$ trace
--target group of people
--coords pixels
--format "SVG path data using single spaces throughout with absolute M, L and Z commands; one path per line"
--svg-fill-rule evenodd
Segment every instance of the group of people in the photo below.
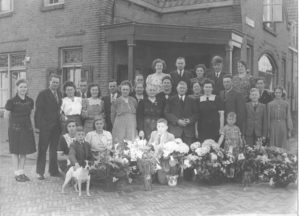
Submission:
M 292 129 L 292 123 L 289 105 L 283 98 L 284 90 L 280 87 L 276 87 L 273 94 L 265 89 L 265 83 L 263 78 L 254 78 L 248 73 L 245 61 L 238 61 L 238 74 L 233 76 L 223 71 L 223 57 L 215 56 L 211 60 L 212 68 L 209 72 L 204 64 L 196 65 L 193 72 L 185 70 L 185 60 L 182 56 L 176 59 L 176 70 L 166 74 L 166 62 L 161 59 L 154 59 L 152 66 L 154 72 L 145 79 L 142 74 L 136 74 L 133 87 L 129 80 L 122 81 L 119 87 L 114 79 L 108 82 L 109 95 L 102 97 L 98 84 L 89 84 L 82 79 L 79 92 L 73 82 L 67 81 L 63 86 L 63 94 L 59 91 L 60 81 L 60 76 L 54 74 L 50 76 L 49 87 L 39 93 L 36 100 L 34 118 L 35 126 L 39 131 L 38 154 L 36 172 L 40 180 L 44 179 L 46 160 L 46 153 L 49 146 L 49 172 L 51 176 L 60 176 L 60 170 L 65 171 L 71 166 L 78 166 L 84 159 L 91 158 L 98 159 L 106 149 L 113 148 L 114 144 L 139 137 L 150 142 L 162 143 L 170 137 L 180 138 L 188 145 L 198 140 L 202 142 L 207 139 L 213 139 L 222 147 L 234 154 L 238 153 L 245 143 L 252 146 L 260 139 L 270 138 L 270 145 L 285 148 Z M 17 181 L 28 181 L 29 179 L 24 173 L 25 156 L 36 151 L 33 129 L 30 118 L 31 112 L 34 108 L 34 102 L 27 94 L 27 88 L 28 84 L 26 80 L 17 80 L 17 95 L 7 102 L 5 109 L 10 112 L 9 125 L 9 144 L 15 169 L 15 177 Z M 160 128 L 168 129 L 168 134 L 162 135 Z

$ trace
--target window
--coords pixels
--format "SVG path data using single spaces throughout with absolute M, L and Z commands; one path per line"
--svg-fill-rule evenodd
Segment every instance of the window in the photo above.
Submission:
M 249 69 L 251 74 L 253 75 L 253 46 L 249 44 L 247 44 L 247 61 L 248 69 Z
M 92 74 L 90 69 L 82 66 L 82 60 L 83 62 L 82 53 L 82 48 L 80 47 L 75 47 L 73 48 L 62 48 L 61 51 L 61 56 L 62 78 L 63 82 L 70 81 L 74 82 L 75 86 L 79 86 L 79 82 L 83 79 L 88 80 L 90 81 L 92 78 Z
M 284 57 L 282 60 L 281 66 L 282 64 L 282 69 L 283 75 L 282 73 L 283 77 L 283 85 L 286 90 L 287 84 L 287 75 L 286 64 L 286 60 Z
M 272 89 L 274 87 L 275 76 L 273 75 L 277 74 L 276 72 L 276 68 L 273 60 L 268 54 L 264 54 L 259 58 L 258 65 L 259 76 L 264 77 L 266 82 L 266 88 Z
M 0 13 L 4 13 L 11 12 L 13 9 L 13 4 L 12 6 L 13 0 L 0 0 Z
M 276 32 L 276 23 L 278 22 L 282 22 L 283 20 L 283 15 L 282 0 L 264 0 L 263 3 L 263 26 L 265 30 L 273 34 L 277 33 Z
M 297 46 L 297 25 L 295 21 L 291 21 L 290 24 L 290 46 L 296 48 Z
M 24 60 L 26 55 L 25 52 L 17 52 L 13 53 L 10 53 L 0 54 L 0 108 L 4 107 L 6 102 L 12 95 L 16 94 L 16 88 L 15 83 L 18 79 L 22 78 L 26 78 L 26 65 L 24 64 Z
M 49 6 L 53 5 L 64 4 L 64 0 L 44 0 L 44 2 L 45 6 Z

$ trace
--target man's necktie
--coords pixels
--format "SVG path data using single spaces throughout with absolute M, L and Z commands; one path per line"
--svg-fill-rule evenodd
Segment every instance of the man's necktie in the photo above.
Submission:
M 57 103 L 59 103 L 59 99 L 56 91 L 53 92 L 53 93 Z
M 209 101 L 209 97 L 208 98 L 207 96 L 206 101 Z

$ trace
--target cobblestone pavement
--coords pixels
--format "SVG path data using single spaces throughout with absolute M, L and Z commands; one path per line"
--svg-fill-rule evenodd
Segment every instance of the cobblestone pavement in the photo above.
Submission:
M 291 185 L 285 189 L 280 189 L 272 188 L 264 184 L 259 184 L 253 185 L 244 192 L 239 184 L 226 184 L 219 186 L 207 186 L 184 182 L 176 187 L 171 187 L 154 184 L 152 191 L 143 191 L 143 186 L 139 183 L 123 187 L 123 190 L 112 192 L 104 192 L 100 184 L 91 188 L 91 197 L 87 197 L 84 190 L 82 197 L 78 197 L 78 195 L 70 185 L 66 190 L 66 194 L 62 194 L 60 191 L 63 179 L 46 176 L 46 180 L 42 181 L 36 179 L 34 174 L 35 168 L 35 160 L 27 160 L 26 172 L 31 179 L 30 182 L 22 183 L 16 182 L 13 177 L 10 158 L 5 156 L 0 156 L 0 215 L 4 216 L 21 215 L 19 216 L 51 215 L 94 215 L 115 216 L 124 215 L 137 216 L 141 215 L 145 216 L 150 215 L 233 215 L 237 214 L 244 215 L 266 215 L 270 214 L 285 215 L 297 215 L 297 189 L 296 185 Z

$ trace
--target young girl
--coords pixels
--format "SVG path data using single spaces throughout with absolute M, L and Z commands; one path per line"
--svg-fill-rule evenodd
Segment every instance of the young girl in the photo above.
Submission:
M 224 127 L 221 133 L 218 143 L 220 147 L 222 143 L 225 138 L 225 143 L 224 148 L 226 152 L 232 153 L 232 154 L 236 159 L 242 150 L 243 145 L 242 142 L 240 129 L 235 125 L 236 121 L 236 115 L 234 112 L 230 112 L 227 116 L 227 123 Z
M 6 104 L 5 109 L 8 111 L 7 114 L 9 117 L 8 138 L 9 140 L 9 150 L 12 155 L 13 163 L 13 167 L 15 171 L 15 177 L 16 181 L 21 182 L 29 181 L 30 179 L 25 175 L 24 170 L 25 163 L 27 154 L 31 154 L 36 151 L 35 142 L 32 125 L 30 117 L 32 111 L 34 106 L 34 102 L 31 98 L 27 96 L 28 83 L 25 79 L 21 79 L 16 82 L 17 92 L 16 96 L 8 100 Z

